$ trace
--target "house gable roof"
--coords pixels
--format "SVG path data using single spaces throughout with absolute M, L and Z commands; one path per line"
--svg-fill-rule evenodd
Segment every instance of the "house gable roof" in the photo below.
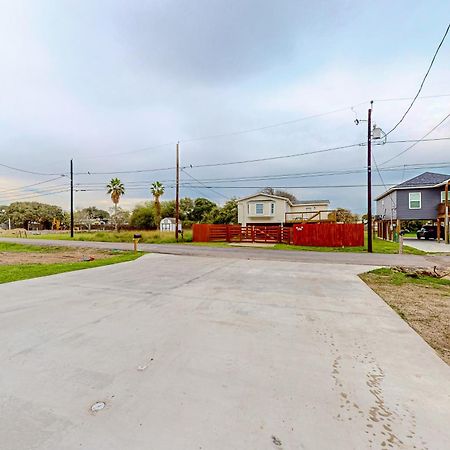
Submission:
M 328 200 L 309 200 L 297 201 L 295 204 L 291 202 L 288 198 L 280 196 L 270 194 L 262 193 L 258 193 L 242 198 L 238 199 L 237 202 L 239 202 L 251 199 L 255 197 L 264 196 L 272 199 L 276 199 L 283 200 L 289 203 L 290 206 L 296 206 L 318 204 L 328 204 L 331 202 Z
M 388 190 L 376 198 L 376 200 L 380 200 L 396 190 L 402 189 L 415 188 L 428 188 L 437 187 L 445 183 L 450 180 L 450 175 L 434 173 L 430 172 L 426 172 L 399 184 L 392 187 Z
M 258 193 L 242 198 L 238 199 L 237 202 L 248 200 L 252 198 L 262 196 L 274 199 L 278 199 L 286 201 L 292 205 L 292 204 L 288 198 L 274 195 L 270 194 L 262 193 Z
M 292 205 L 294 206 L 318 204 L 330 204 L 330 201 L 328 200 L 302 200 L 304 201 L 299 201 Z
M 393 188 L 409 187 L 430 186 L 435 186 L 446 181 L 450 179 L 450 175 L 441 174 L 429 172 L 424 173 L 419 175 L 411 179 L 397 185 Z

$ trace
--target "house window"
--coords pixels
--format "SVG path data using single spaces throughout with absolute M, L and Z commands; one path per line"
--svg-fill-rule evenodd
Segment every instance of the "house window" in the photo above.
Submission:
M 256 203 L 255 206 L 255 213 L 258 215 L 262 215 L 264 210 L 264 205 L 261 203 Z
M 271 214 L 273 215 L 275 212 L 275 203 L 271 203 Z
M 419 192 L 413 192 L 409 193 L 409 209 L 421 209 L 421 193 Z
M 445 191 L 442 191 L 441 194 L 441 203 L 445 203 Z M 450 202 L 450 190 L 449 192 L 449 195 L 448 196 Z
M 247 203 L 247 214 L 250 214 L 250 203 Z
M 310 207 L 306 207 L 306 211 L 312 211 L 312 208 Z

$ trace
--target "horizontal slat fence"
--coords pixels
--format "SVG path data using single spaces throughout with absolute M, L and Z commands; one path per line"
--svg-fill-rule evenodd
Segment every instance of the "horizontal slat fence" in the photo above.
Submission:
M 309 246 L 341 247 L 364 246 L 364 224 L 326 223 L 318 223 L 316 224 L 295 224 L 293 227 L 293 236 L 292 240 L 294 245 Z
M 250 226 L 242 227 L 238 225 L 193 224 L 193 242 L 250 242 L 273 243 L 282 243 L 307 246 L 343 247 L 360 246 L 364 246 L 364 224 L 322 223 L 293 224 L 293 227 L 273 226 Z
M 292 227 L 272 226 L 250 226 L 242 227 L 239 225 L 224 225 L 202 224 L 193 224 L 193 242 L 250 242 L 273 243 L 291 243 Z

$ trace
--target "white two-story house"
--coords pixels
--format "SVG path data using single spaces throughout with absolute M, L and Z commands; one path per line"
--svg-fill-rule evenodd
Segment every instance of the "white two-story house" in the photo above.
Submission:
M 308 220 L 318 221 L 328 220 L 330 211 L 329 206 L 330 204 L 329 200 L 310 200 L 300 201 L 294 204 L 287 198 L 269 194 L 259 193 L 254 195 L 242 198 L 237 201 L 238 207 L 238 221 L 242 226 L 253 225 L 280 225 Z

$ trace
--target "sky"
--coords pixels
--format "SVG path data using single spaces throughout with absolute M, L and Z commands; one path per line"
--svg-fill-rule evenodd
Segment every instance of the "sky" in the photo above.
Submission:
M 0 166 L 0 205 L 20 200 L 41 201 L 69 208 L 69 163 L 74 160 L 75 208 L 93 205 L 107 209 L 112 205 L 104 187 L 113 176 L 119 176 L 127 190 L 120 204 L 127 209 L 152 197 L 148 186 L 154 181 L 162 181 L 166 188 L 163 199 L 174 199 L 175 145 L 180 141 L 181 177 L 181 196 L 205 197 L 222 204 L 229 198 L 253 194 L 265 186 L 275 186 L 293 192 L 299 200 L 330 199 L 332 207 L 345 207 L 362 214 L 366 208 L 366 146 L 359 146 L 321 153 L 237 164 L 202 167 L 197 166 L 291 155 L 364 142 L 367 138 L 367 123 L 354 124 L 355 119 L 366 120 L 369 101 L 373 99 L 373 121 L 386 132 L 398 121 L 416 93 L 450 18 L 450 4 L 447 0 L 420 2 L 403 1 L 353 2 L 348 1 L 258 0 L 159 0 L 14 0 L 0 0 L 0 163 L 26 172 Z M 388 136 L 386 144 L 374 146 L 374 159 L 381 167 L 397 169 L 373 174 L 374 197 L 388 187 L 427 170 L 450 174 L 450 141 L 423 142 L 387 164 L 383 163 L 411 145 L 391 141 L 419 139 L 450 113 L 450 36 L 444 43 L 423 88 L 421 95 L 403 122 Z M 450 118 L 432 133 L 429 138 L 450 137 Z M 442 163 L 442 167 L 421 170 L 404 165 Z M 291 175 L 283 179 L 267 178 L 280 175 Z M 242 177 L 261 177 L 253 181 Z

